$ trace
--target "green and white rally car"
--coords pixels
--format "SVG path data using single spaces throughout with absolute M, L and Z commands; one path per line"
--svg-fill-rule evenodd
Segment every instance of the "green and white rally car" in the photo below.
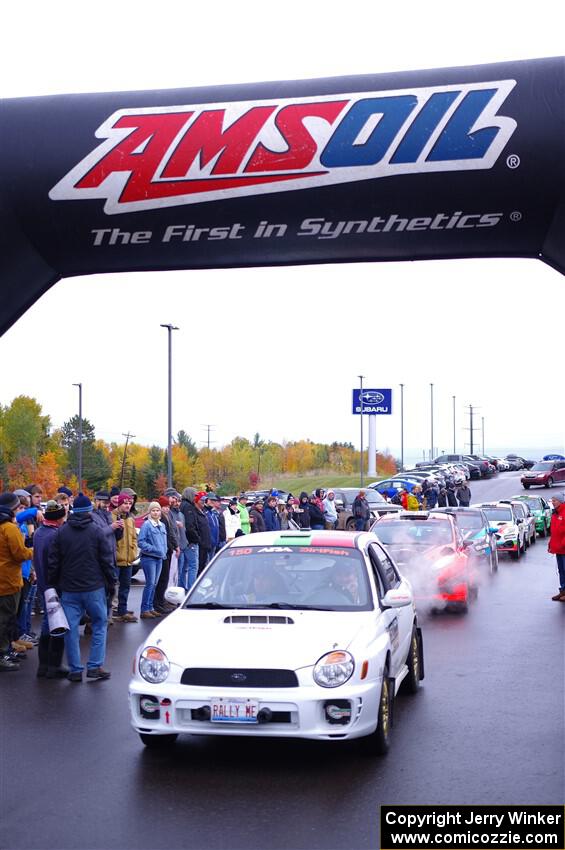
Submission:
M 545 538 L 549 533 L 551 519 L 552 507 L 549 501 L 543 497 L 539 496 L 523 495 L 512 496 L 512 500 L 519 500 L 527 503 L 535 519 L 536 530 L 539 536 Z

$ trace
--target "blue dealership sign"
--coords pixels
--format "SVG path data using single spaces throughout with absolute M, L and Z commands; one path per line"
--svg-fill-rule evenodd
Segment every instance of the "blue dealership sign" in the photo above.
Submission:
M 353 397 L 352 414 L 361 414 L 362 410 L 363 415 L 392 414 L 392 389 L 364 389 L 361 396 L 361 389 L 353 389 Z

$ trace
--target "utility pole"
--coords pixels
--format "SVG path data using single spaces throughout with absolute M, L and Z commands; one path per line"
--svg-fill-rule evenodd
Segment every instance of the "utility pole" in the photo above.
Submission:
M 401 472 L 404 468 L 404 425 L 403 402 L 403 396 L 404 384 L 400 383 L 401 395 L 401 404 L 400 408 L 401 428 Z
M 364 472 L 363 467 L 364 461 L 363 454 L 364 456 L 363 443 L 363 380 L 365 376 L 359 374 L 360 384 L 360 405 L 361 409 L 360 416 L 361 423 L 360 428 L 360 487 L 362 488 L 364 484 Z
M 160 326 L 167 329 L 168 333 L 168 441 L 167 464 L 167 471 L 168 487 L 172 488 L 172 331 L 180 328 L 170 324 L 161 324 Z
M 78 452 L 78 486 L 79 492 L 82 491 L 82 457 L 83 431 L 82 408 L 82 383 L 73 383 L 73 385 L 79 388 L 79 429 Z
M 484 417 L 481 417 L 481 423 L 482 443 L 482 456 L 484 456 L 485 452 L 484 428 Z
M 431 416 L 431 446 L 430 461 L 433 460 L 434 452 L 434 401 L 433 390 L 434 384 L 430 382 L 430 394 Z
M 204 424 L 201 426 L 207 429 L 207 442 L 206 440 L 208 451 L 210 448 L 211 442 L 215 442 L 216 441 L 211 441 L 210 436 L 211 430 L 212 430 L 216 427 L 212 424 Z
M 122 432 L 122 435 L 126 437 L 126 442 L 124 448 L 122 462 L 121 466 L 120 481 L 120 490 L 122 490 L 123 486 L 124 473 L 125 469 L 126 456 L 129 439 L 137 436 L 133 434 L 129 433 L 126 434 Z

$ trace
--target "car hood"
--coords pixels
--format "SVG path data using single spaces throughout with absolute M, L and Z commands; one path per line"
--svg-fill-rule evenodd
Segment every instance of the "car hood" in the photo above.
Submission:
M 271 611 L 257 610 L 196 610 L 178 609 L 161 622 L 150 634 L 144 644 L 158 646 L 165 652 L 172 663 L 183 667 L 225 667 L 234 664 L 238 666 L 296 669 L 314 664 L 322 655 L 335 649 L 347 649 L 363 629 L 375 623 L 375 612 L 323 612 L 292 610 Z M 249 622 L 232 622 L 234 617 L 249 617 Z

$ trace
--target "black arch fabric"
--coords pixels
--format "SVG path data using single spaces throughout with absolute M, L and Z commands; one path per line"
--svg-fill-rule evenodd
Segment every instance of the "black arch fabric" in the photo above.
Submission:
M 472 257 L 538 257 L 561 271 L 565 271 L 565 209 L 563 196 L 565 120 L 565 59 L 559 58 L 440 70 L 212 88 L 47 97 L 5 100 L 0 104 L 0 329 L 2 333 L 60 277 L 108 272 L 312 263 Z

